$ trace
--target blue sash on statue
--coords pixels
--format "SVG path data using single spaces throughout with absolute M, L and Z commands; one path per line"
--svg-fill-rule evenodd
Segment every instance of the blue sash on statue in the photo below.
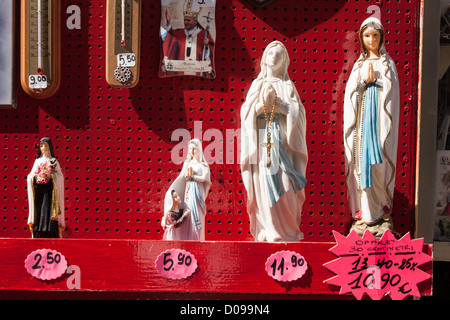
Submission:
M 189 184 L 189 202 L 188 204 L 190 208 L 194 223 L 195 230 L 200 230 L 202 226 L 200 220 L 198 204 L 202 207 L 204 211 L 206 210 L 206 206 L 205 202 L 202 197 L 198 186 L 198 183 L 192 180 L 188 182 Z
M 271 207 L 276 204 L 283 194 L 283 190 L 281 184 L 281 174 L 280 169 L 288 176 L 292 184 L 295 193 L 303 189 L 307 181 L 305 177 L 301 173 L 297 172 L 293 166 L 292 162 L 287 153 L 280 136 L 280 128 L 278 123 L 278 119 L 285 116 L 280 114 L 275 114 L 272 124 L 271 135 L 271 142 L 272 146 L 271 151 L 271 169 L 264 165 L 265 171 L 265 175 L 268 187 Z M 263 151 L 263 163 L 267 165 L 267 152 Z M 264 134 L 265 138 L 267 135 L 267 127 L 265 127 Z
M 379 86 L 374 83 L 366 85 L 365 103 L 363 119 L 362 144 L 361 147 L 361 185 L 362 189 L 368 188 L 372 187 L 372 165 L 382 163 L 381 152 L 378 131 L 378 93 L 377 91 Z

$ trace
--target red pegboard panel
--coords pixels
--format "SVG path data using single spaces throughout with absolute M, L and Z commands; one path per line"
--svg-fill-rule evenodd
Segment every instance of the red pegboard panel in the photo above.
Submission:
M 164 193 L 182 168 L 171 161 L 171 150 L 179 141 L 171 141 L 172 132 L 177 129 L 188 129 L 194 136 L 194 121 L 202 121 L 203 132 L 216 128 L 226 136 L 226 131 L 240 129 L 239 112 L 251 83 L 258 73 L 263 49 L 273 40 L 283 41 L 291 58 L 289 74 L 296 86 L 306 110 L 309 159 L 306 176 L 308 180 L 301 227 L 307 241 L 325 242 L 334 241 L 332 230 L 346 234 L 351 221 L 346 199 L 342 129 L 343 101 L 346 81 L 354 61 L 360 55 L 356 32 L 363 20 L 372 14 L 365 11 L 370 6 L 379 6 L 382 22 L 386 30 L 387 50 L 396 63 L 400 79 L 401 101 L 400 132 L 393 220 L 395 230 L 402 234 L 414 230 L 414 209 L 418 56 L 418 0 L 335 0 L 278 0 L 264 9 L 253 7 L 243 0 L 219 0 L 216 9 L 216 80 L 188 77 L 159 79 L 157 75 L 160 51 L 159 46 L 160 0 L 144 0 L 142 8 L 142 37 L 140 81 L 133 89 L 114 89 L 105 82 L 105 48 L 106 0 L 76 1 L 62 0 L 62 73 L 60 90 L 51 98 L 42 101 L 30 98 L 19 88 L 17 110 L 0 110 L 1 168 L 0 237 L 30 237 L 26 222 L 28 214 L 26 179 L 36 155 L 35 145 L 44 135 L 51 138 L 65 176 L 65 201 L 67 228 L 63 237 L 75 239 L 162 239 L 161 222 Z M 212 186 L 207 201 L 206 240 L 246 241 L 253 240 L 249 232 L 249 220 L 246 211 L 246 193 L 241 178 L 236 156 L 233 163 L 211 163 Z M 81 8 L 81 29 L 68 30 L 65 25 L 67 7 L 74 4 Z M 205 141 L 204 149 L 211 143 Z

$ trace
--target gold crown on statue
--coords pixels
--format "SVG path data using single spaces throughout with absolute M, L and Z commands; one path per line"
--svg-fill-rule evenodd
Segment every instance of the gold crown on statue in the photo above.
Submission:
M 194 18 L 196 21 L 197 19 L 201 8 L 198 4 L 198 2 L 194 2 L 194 0 L 188 0 L 185 2 L 184 9 L 184 16 L 186 16 Z

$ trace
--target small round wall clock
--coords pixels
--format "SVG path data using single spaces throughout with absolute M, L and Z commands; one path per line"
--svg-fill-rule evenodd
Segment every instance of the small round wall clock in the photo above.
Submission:
M 60 28 L 61 30 L 61 7 L 60 0 L 21 0 L 21 59 L 21 84 L 25 92 L 29 95 L 35 98 L 48 98 L 55 94 L 60 85 L 61 43 Z
M 106 30 L 106 80 L 110 86 L 121 88 L 130 88 L 135 86 L 139 79 L 140 46 L 141 12 L 141 0 L 107 0 L 107 10 L 106 15 L 107 19 Z

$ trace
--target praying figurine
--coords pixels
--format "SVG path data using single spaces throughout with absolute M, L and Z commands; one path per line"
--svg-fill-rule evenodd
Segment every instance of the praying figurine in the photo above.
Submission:
M 354 220 L 352 227 L 359 235 L 363 235 L 366 230 L 370 230 L 374 236 L 379 237 L 387 230 L 394 230 L 391 217 L 393 202 L 396 167 L 398 136 L 399 108 L 399 83 L 395 63 L 389 56 L 385 49 L 385 33 L 381 22 L 376 18 L 370 17 L 363 22 L 359 31 L 359 37 L 361 44 L 361 54 L 353 67 L 345 90 L 344 111 L 344 136 L 346 179 L 349 206 Z
M 48 137 L 45 137 L 40 140 L 36 158 L 30 173 L 27 178 L 27 188 L 29 209 L 28 224 L 33 238 L 61 238 L 61 232 L 65 229 L 64 204 L 64 177 L 59 163 L 54 154 L 52 143 Z
M 167 222 L 173 221 L 179 225 L 176 229 L 172 229 L 171 235 L 168 234 L 167 237 L 171 236 L 173 240 L 205 240 L 205 228 L 206 200 L 211 185 L 210 174 L 210 169 L 203 154 L 202 144 L 200 140 L 196 139 L 191 139 L 188 144 L 188 155 L 183 165 L 181 172 L 177 178 L 172 184 L 166 194 L 164 202 L 164 216 L 161 223 L 164 228 L 168 226 Z M 173 215 L 170 212 L 182 209 L 184 218 L 180 215 Z M 188 208 L 189 213 L 183 211 Z M 177 221 L 182 218 L 184 221 Z
M 188 218 L 190 214 L 190 210 L 186 208 L 184 209 L 179 209 L 179 205 L 181 204 L 181 199 L 175 190 L 171 189 L 168 193 L 171 197 L 167 199 L 169 201 L 167 207 L 169 210 L 165 212 L 164 219 L 164 231 L 163 240 L 198 240 L 198 236 L 194 229 L 190 218 Z M 170 204 L 170 198 L 172 201 Z
M 302 207 L 305 200 L 305 193 L 304 189 L 306 182 L 305 174 L 308 158 L 307 147 L 305 138 L 306 132 L 306 124 L 305 111 L 297 91 L 287 72 L 290 59 L 285 47 L 280 41 L 273 41 L 266 48 L 262 57 L 260 74 L 253 82 L 241 110 L 241 171 L 244 184 L 247 191 L 247 210 L 250 220 L 250 231 L 256 241 L 279 242 L 293 242 L 302 240 L 304 236 L 300 229 Z

